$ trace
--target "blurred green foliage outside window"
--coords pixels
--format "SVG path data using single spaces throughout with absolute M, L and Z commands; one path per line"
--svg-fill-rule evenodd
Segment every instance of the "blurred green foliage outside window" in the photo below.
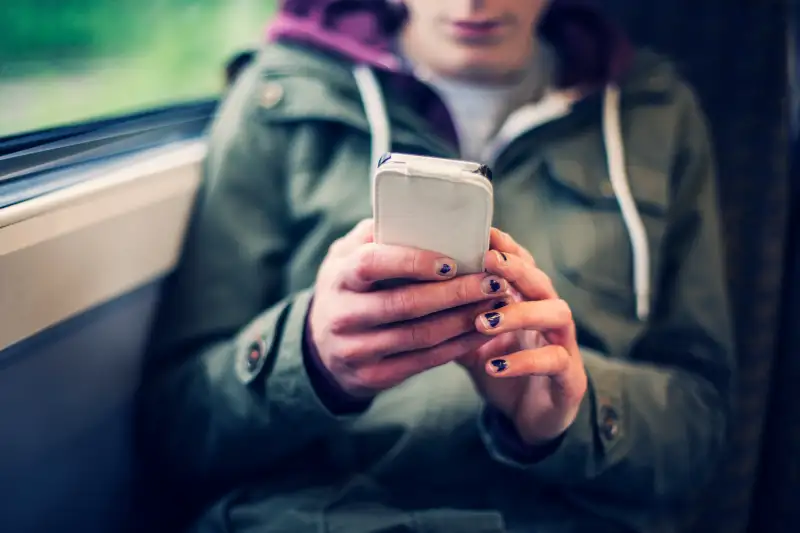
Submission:
M 259 46 L 266 23 L 275 10 L 276 0 L 11 0 L 3 5 L 0 17 L 0 137 L 99 118 L 120 115 L 218 95 L 224 88 L 224 67 L 227 60 L 238 51 Z

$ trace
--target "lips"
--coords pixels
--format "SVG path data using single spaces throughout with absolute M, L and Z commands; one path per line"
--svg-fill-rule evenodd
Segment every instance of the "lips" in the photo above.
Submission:
M 497 36 L 501 31 L 503 27 L 503 23 L 496 20 L 483 20 L 479 21 L 455 21 L 450 24 L 456 37 L 465 40 L 479 40 L 490 39 Z
M 500 26 L 500 23 L 496 21 L 482 21 L 472 22 L 462 21 L 460 22 L 454 22 L 454 25 L 458 28 L 467 30 L 472 31 L 490 31 L 495 28 Z

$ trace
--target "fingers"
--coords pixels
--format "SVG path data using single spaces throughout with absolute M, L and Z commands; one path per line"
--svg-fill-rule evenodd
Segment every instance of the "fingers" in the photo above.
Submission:
M 495 228 L 492 228 L 490 234 L 490 248 L 508 254 L 512 254 L 518 256 L 525 262 L 534 267 L 536 264 L 532 255 L 525 248 L 521 246 L 509 235 Z
M 555 300 L 527 301 L 514 303 L 504 307 L 481 314 L 475 320 L 475 326 L 478 331 L 488 335 L 495 336 L 505 332 L 521 330 L 531 330 L 546 331 L 550 330 L 571 329 L 573 324 L 571 309 L 563 300 Z
M 421 372 L 452 362 L 469 353 L 474 352 L 492 339 L 475 332 L 461 336 L 429 349 L 392 357 L 355 369 L 352 374 L 353 383 L 349 384 L 352 389 L 368 392 L 374 392 L 388 389 Z
M 416 319 L 446 310 L 506 296 L 509 288 L 508 282 L 497 276 L 480 274 L 459 277 L 442 282 L 414 284 L 387 290 L 364 293 L 343 293 L 341 300 L 347 310 L 343 311 L 333 326 L 341 331 L 349 331 Z
M 451 279 L 456 276 L 457 266 L 453 260 L 434 252 L 404 247 L 369 243 L 360 246 L 342 260 L 350 263 L 343 265 L 340 285 L 344 288 L 359 292 L 371 290 L 376 282 L 388 280 L 404 279 L 422 281 L 437 281 Z
M 566 349 L 558 345 L 549 345 L 538 349 L 521 351 L 487 361 L 485 367 L 487 373 L 497 378 L 511 378 L 523 376 L 560 376 L 566 372 L 571 362 L 571 356 Z
M 507 234 L 493 228 L 491 234 L 490 242 L 491 250 L 487 253 L 484 263 L 487 271 L 502 277 L 511 283 L 513 288 L 525 299 L 534 300 L 551 299 L 558 298 L 557 293 L 550 278 L 538 268 L 531 254 L 517 243 Z
M 387 357 L 401 353 L 428 349 L 465 334 L 475 331 L 474 317 L 478 314 L 490 311 L 495 307 L 496 302 L 483 302 L 479 304 L 467 306 L 434 314 L 420 319 L 391 325 L 339 337 L 337 349 L 347 360 L 354 364 Z
M 487 271 L 500 276 L 507 280 L 521 295 L 524 299 L 537 300 L 557 298 L 557 293 L 549 277 L 532 263 L 519 256 L 509 252 L 503 252 L 495 249 L 487 252 L 484 263 Z

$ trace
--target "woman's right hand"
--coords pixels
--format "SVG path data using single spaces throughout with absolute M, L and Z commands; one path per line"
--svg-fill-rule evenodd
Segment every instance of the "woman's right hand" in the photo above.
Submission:
M 332 245 L 319 271 L 309 317 L 311 337 L 321 361 L 344 392 L 356 398 L 367 398 L 396 385 L 414 375 L 455 360 L 476 350 L 489 341 L 490 337 L 476 331 L 474 318 L 508 299 L 508 282 L 496 276 L 479 274 L 456 277 L 457 265 L 450 259 L 433 252 L 373 243 L 373 221 L 365 220 Z M 408 283 L 390 288 L 379 288 L 380 281 L 412 280 L 423 283 Z

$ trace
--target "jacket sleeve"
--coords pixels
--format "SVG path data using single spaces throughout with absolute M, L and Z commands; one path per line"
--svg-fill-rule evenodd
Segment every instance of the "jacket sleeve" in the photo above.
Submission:
M 140 445 L 154 466 L 184 487 L 203 486 L 203 490 L 244 482 L 265 472 L 292 452 L 319 439 L 340 422 L 319 400 L 306 368 L 303 346 L 306 316 L 311 292 L 287 294 L 283 269 L 291 250 L 291 231 L 284 184 L 287 135 L 281 126 L 259 121 L 257 97 L 252 96 L 260 83 L 256 69 L 249 69 L 223 106 L 212 130 L 204 175 L 179 266 L 166 286 L 153 334 L 151 361 L 142 386 L 139 417 Z
M 577 419 L 554 451 L 541 460 L 526 461 L 499 438 L 503 425 L 496 412 L 486 409 L 481 418 L 482 435 L 490 451 L 498 461 L 529 471 L 537 479 L 566 489 L 565 493 L 612 516 L 621 504 L 645 507 L 679 504 L 711 474 L 724 443 L 731 400 L 734 361 L 712 155 L 706 127 L 694 97 L 688 97 L 679 131 L 683 144 L 671 186 L 672 199 L 663 253 L 666 260 L 656 275 L 658 296 L 649 322 L 628 353 L 603 355 L 585 350 L 583 354 L 590 385 Z

